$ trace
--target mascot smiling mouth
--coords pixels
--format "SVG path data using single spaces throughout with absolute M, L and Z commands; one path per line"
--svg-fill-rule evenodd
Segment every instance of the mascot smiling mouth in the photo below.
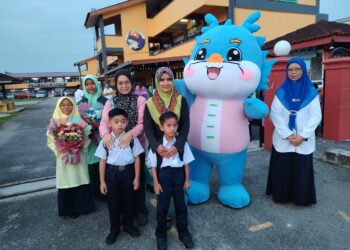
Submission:
M 209 79 L 211 80 L 215 80 L 219 75 L 222 67 L 221 68 L 213 67 L 207 67 L 207 74 Z

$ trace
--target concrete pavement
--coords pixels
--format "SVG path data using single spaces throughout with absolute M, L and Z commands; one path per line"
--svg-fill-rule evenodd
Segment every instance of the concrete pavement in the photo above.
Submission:
M 55 159 L 53 154 L 47 146 L 47 142 L 46 133 L 48 124 L 56 103 L 57 98 L 50 98 L 22 111 L 19 115 L 8 121 L 0 125 L 0 153 L 0 170 L 2 174 L 0 176 L 0 186 L 6 184 L 51 176 L 55 175 Z
M 321 161 L 318 156 L 323 153 L 315 152 L 315 178 L 318 203 L 314 206 L 306 207 L 298 207 L 292 204 L 281 205 L 273 203 L 265 194 L 265 190 L 270 152 L 263 150 L 257 150 L 249 153 L 244 182 L 251 196 L 252 202 L 248 207 L 241 209 L 233 209 L 223 206 L 217 201 L 218 182 L 215 170 L 211 179 L 212 197 L 207 203 L 195 206 L 189 206 L 189 227 L 193 234 L 197 249 L 349 249 L 350 243 L 350 170 Z M 75 220 L 57 217 L 57 195 L 55 190 L 51 190 L 7 199 L 0 200 L 0 249 L 105 249 L 109 248 L 128 249 L 156 249 L 156 244 L 154 235 L 155 221 L 155 196 L 147 193 L 147 203 L 149 210 L 150 223 L 141 229 L 142 236 L 135 240 L 122 232 L 115 244 L 109 247 L 103 242 L 108 231 L 108 215 L 106 203 L 96 203 L 97 211 L 91 214 L 82 216 Z M 168 236 L 168 249 L 184 249 L 177 238 L 176 231 L 173 227 Z M 318 149 L 339 146 L 344 148 L 349 147 L 349 142 L 340 143 L 318 140 Z
M 211 178 L 212 198 L 205 204 L 189 207 L 189 227 L 194 237 L 197 249 L 350 249 L 350 170 L 333 165 L 322 161 L 323 154 L 328 149 L 336 148 L 346 150 L 350 150 L 350 142 L 334 142 L 318 138 L 316 151 L 314 157 L 316 189 L 318 204 L 310 207 L 298 207 L 291 204 L 282 205 L 273 203 L 265 194 L 265 190 L 270 152 L 256 149 L 255 141 L 251 144 L 244 181 L 252 200 L 248 207 L 241 209 L 233 209 L 223 206 L 217 201 L 218 181 L 215 169 Z M 109 248 L 105 243 L 105 237 L 108 232 L 108 211 L 105 203 L 96 202 L 96 212 L 80 217 L 75 220 L 57 217 L 57 191 L 53 189 L 44 191 L 37 191 L 48 188 L 54 188 L 54 179 L 45 179 L 49 176 L 54 176 L 55 166 L 54 157 L 46 146 L 46 127 L 53 110 L 56 99 L 52 98 L 24 111 L 18 117 L 0 126 L 0 148 L 1 152 L 0 165 L 0 196 L 9 198 L 0 199 L 0 249 L 104 249 L 108 248 L 129 249 L 156 249 L 154 233 L 155 224 L 155 195 L 147 194 L 150 223 L 141 229 L 142 237 L 134 240 L 124 233 L 119 236 L 117 242 Z M 184 249 L 177 238 L 174 226 L 168 235 L 168 249 Z M 36 189 L 34 193 L 17 196 L 18 192 L 28 191 L 30 189 Z

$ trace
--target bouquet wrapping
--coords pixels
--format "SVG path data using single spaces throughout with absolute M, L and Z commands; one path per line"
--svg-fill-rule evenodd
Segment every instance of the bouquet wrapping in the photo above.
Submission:
M 55 147 L 65 164 L 80 164 L 80 159 L 79 152 L 84 146 L 86 141 L 85 139 L 87 135 L 86 129 L 77 124 L 68 123 L 64 124 L 59 124 L 52 118 L 49 127 L 49 133 L 54 136 L 54 141 Z
M 91 143 L 96 144 L 98 144 L 100 139 L 99 134 L 99 127 L 102 115 L 102 110 L 85 109 L 82 116 L 85 122 L 87 122 L 92 128 L 90 135 Z

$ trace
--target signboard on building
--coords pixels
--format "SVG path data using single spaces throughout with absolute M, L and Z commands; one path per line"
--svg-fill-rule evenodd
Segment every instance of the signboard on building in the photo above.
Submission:
M 145 45 L 145 37 L 143 33 L 142 32 L 135 29 L 130 31 L 129 31 L 126 37 L 126 42 L 129 48 L 136 51 L 143 49 Z
M 28 86 L 30 88 L 45 88 L 62 87 L 66 87 L 66 83 L 62 82 L 47 82 L 45 83 L 29 83 Z

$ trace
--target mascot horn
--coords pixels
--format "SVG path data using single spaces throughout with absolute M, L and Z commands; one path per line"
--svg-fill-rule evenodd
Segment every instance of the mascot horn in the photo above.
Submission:
M 248 145 L 250 140 L 249 135 L 249 125 L 248 118 L 260 119 L 268 115 L 268 106 L 257 98 L 248 98 L 254 91 L 267 89 L 268 76 L 275 61 L 265 61 L 267 52 L 260 50 L 266 38 L 252 35 L 261 28 L 255 22 L 260 18 L 260 12 L 253 12 L 245 21 L 242 26 L 233 25 L 230 19 L 220 26 L 217 20 L 212 14 L 205 15 L 205 20 L 209 26 L 202 28 L 202 34 L 196 38 L 196 42 L 189 59 L 185 59 L 184 79 L 176 80 L 175 84 L 180 94 L 186 97 L 190 108 L 190 130 L 188 140 L 196 160 L 190 164 L 190 182 L 191 186 L 188 191 L 188 202 L 194 204 L 206 202 L 210 197 L 210 189 L 209 184 L 211 171 L 213 166 L 217 167 L 220 185 L 218 195 L 220 202 L 234 208 L 242 208 L 250 203 L 250 197 L 242 183 L 242 179 L 246 162 Z

